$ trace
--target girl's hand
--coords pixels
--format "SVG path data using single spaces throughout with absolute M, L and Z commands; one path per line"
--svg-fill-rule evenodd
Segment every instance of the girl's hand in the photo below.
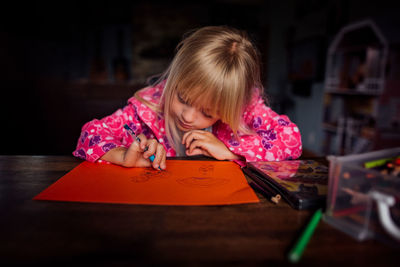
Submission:
M 166 152 L 163 146 L 154 139 L 148 139 L 142 134 L 138 135 L 139 139 L 140 137 L 141 142 L 134 141 L 129 148 L 121 147 L 115 148 L 107 152 L 101 159 L 120 165 L 126 167 L 148 167 L 152 166 L 154 169 L 158 169 L 159 166 L 162 169 L 166 169 Z M 151 155 L 155 155 L 155 159 L 152 163 L 149 159 Z
M 215 158 L 219 160 L 230 160 L 239 159 L 239 157 L 233 153 L 226 147 L 224 143 L 217 138 L 211 133 L 207 131 L 199 130 L 191 130 L 193 131 L 186 132 L 183 136 L 182 140 L 182 144 L 186 146 L 186 154 L 190 156 L 197 155 L 203 155 Z

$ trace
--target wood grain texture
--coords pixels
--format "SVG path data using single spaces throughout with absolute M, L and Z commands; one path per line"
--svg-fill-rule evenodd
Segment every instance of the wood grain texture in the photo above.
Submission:
M 80 163 L 81 161 L 69 156 L 0 156 L 0 262 L 10 264 L 42 264 L 54 266 L 65 265 L 82 265 L 109 266 L 122 265 L 137 266 L 148 265 L 199 266 L 261 266 L 267 264 L 291 265 L 286 261 L 286 255 L 313 212 L 295 210 L 282 201 L 277 205 L 269 202 L 260 195 L 261 203 L 225 206 L 164 206 L 76 203 L 33 201 L 32 198 Z M 299 265 L 326 266 L 361 264 L 365 266 L 395 266 L 400 260 L 400 251 L 375 241 L 358 242 L 327 224 L 321 220 L 305 252 Z

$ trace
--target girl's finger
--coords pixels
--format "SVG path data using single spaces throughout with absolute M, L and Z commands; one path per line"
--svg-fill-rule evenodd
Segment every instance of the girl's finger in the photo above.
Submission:
M 147 146 L 147 141 L 148 141 L 147 137 L 143 134 L 140 134 L 136 137 L 140 140 L 138 140 L 140 144 L 139 143 L 140 147 L 140 148 L 142 152 L 145 151 L 145 150 Z
M 204 141 L 203 140 L 199 140 L 198 139 L 194 140 L 194 141 L 190 143 L 190 145 L 187 149 L 190 153 L 191 155 L 193 151 L 193 150 L 197 148 L 204 150 L 205 150 L 204 143 Z
M 155 158 L 152 165 L 156 170 L 161 164 L 163 156 L 164 158 L 165 156 L 165 151 L 162 145 L 158 143 L 157 144 L 155 155 Z
M 197 130 L 192 130 L 187 132 L 183 135 L 182 140 L 182 144 L 185 144 L 188 137 L 193 134 L 199 131 Z
M 142 155 L 143 153 L 139 143 L 137 142 L 133 142 L 130 147 L 129 147 L 125 153 L 124 158 L 124 166 L 131 166 L 146 167 L 150 166 L 150 163 L 144 161 Z
M 213 156 L 207 151 L 200 148 L 196 148 L 191 151 L 193 152 L 189 152 L 189 150 L 186 151 L 186 154 L 190 156 L 198 155 L 202 155 L 206 156 L 211 157 Z
M 151 139 L 147 140 L 147 145 L 143 154 L 143 155 L 145 158 L 149 158 L 152 155 L 156 153 L 157 146 L 159 143 L 154 139 Z
M 163 149 L 163 154 L 161 159 L 160 168 L 164 170 L 166 169 L 166 152 L 164 148 Z
M 182 140 L 182 144 L 185 144 L 186 142 L 186 140 L 188 136 L 192 131 L 188 131 L 190 132 L 187 132 L 183 135 Z
M 190 152 L 189 150 L 186 150 L 186 154 L 190 156 L 199 155 L 203 155 L 203 150 L 198 148 L 195 149 Z
M 196 140 L 204 139 L 204 133 L 202 132 L 196 131 L 192 131 L 187 135 L 185 140 L 183 144 L 187 145 L 186 146 L 187 149 L 195 139 Z

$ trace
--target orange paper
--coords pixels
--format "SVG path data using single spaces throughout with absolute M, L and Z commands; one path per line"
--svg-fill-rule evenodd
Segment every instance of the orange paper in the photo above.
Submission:
M 232 162 L 208 161 L 167 160 L 167 169 L 162 171 L 149 168 L 126 168 L 111 164 L 102 164 L 83 162 L 35 197 L 34 200 L 43 200 L 89 202 L 137 204 L 172 205 L 222 205 L 260 202 L 253 191 L 248 185 L 243 173 L 238 165 Z

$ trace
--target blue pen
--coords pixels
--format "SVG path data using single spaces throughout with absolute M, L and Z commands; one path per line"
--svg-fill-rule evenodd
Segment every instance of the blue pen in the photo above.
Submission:
M 134 139 L 140 143 L 141 141 L 139 137 L 137 137 L 135 133 L 132 128 L 131 128 L 126 124 L 125 123 L 124 127 L 132 136 Z M 151 155 L 149 158 L 151 162 L 153 162 L 155 158 L 155 155 Z M 143 150 L 146 151 L 148 150 L 148 147 L 147 147 Z M 159 168 L 161 171 L 160 167 Z

